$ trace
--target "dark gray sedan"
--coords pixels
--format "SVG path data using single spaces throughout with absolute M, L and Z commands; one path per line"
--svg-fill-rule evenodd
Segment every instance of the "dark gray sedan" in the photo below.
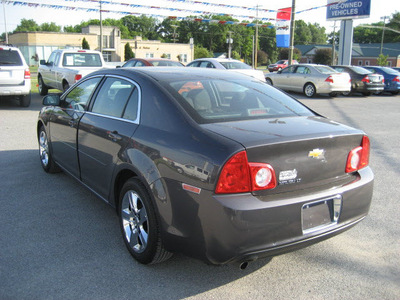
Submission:
M 64 170 L 117 210 L 124 242 L 135 259 L 144 264 L 160 262 L 170 257 L 172 252 L 180 252 L 213 264 L 240 262 L 243 267 L 250 261 L 263 257 L 272 256 L 312 244 L 347 230 L 365 218 L 369 211 L 373 187 L 373 174 L 369 166 L 369 140 L 364 132 L 324 118 L 275 88 L 245 75 L 232 72 L 192 68 L 154 68 L 107 69 L 95 72 L 82 79 L 62 95 L 49 95 L 44 98 L 37 125 L 40 159 L 43 169 L 50 173 Z

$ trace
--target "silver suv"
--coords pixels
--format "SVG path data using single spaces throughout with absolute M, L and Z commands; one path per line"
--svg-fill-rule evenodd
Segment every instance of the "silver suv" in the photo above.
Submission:
M 22 107 L 29 107 L 31 100 L 31 77 L 29 67 L 26 62 L 19 49 L 15 47 L 5 46 L 0 45 L 0 99 L 7 97 L 15 97 L 19 100 Z

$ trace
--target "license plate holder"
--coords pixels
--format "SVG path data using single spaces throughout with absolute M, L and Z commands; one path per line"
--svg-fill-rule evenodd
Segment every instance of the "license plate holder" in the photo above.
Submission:
M 339 194 L 337 196 L 329 198 L 307 203 L 302 206 L 302 229 L 304 234 L 323 229 L 330 226 L 337 224 L 340 215 L 342 203 L 342 198 Z

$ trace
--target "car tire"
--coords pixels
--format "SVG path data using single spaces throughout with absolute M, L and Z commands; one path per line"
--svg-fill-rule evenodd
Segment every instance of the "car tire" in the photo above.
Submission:
M 66 82 L 64 82 L 63 85 L 63 90 L 64 92 L 69 89 L 70 85 Z
M 39 94 L 42 96 L 44 96 L 48 94 L 48 88 L 43 81 L 42 77 L 39 74 L 38 79 L 38 86 Z
M 31 102 L 31 93 L 27 94 L 29 95 L 25 95 L 21 96 L 20 101 L 20 106 L 23 107 L 29 107 Z
M 329 93 L 329 96 L 332 97 L 337 97 L 338 95 L 338 93 L 336 92 L 333 92 Z
M 342 95 L 345 96 L 351 96 L 352 94 L 352 92 L 350 91 L 348 92 L 342 92 Z
M 362 92 L 362 95 L 365 96 L 369 96 L 373 93 L 369 92 Z
M 316 89 L 314 85 L 315 84 L 309 83 L 305 84 L 305 85 L 303 90 L 305 95 L 310 98 L 314 97 L 316 93 Z
M 272 86 L 273 86 L 273 83 L 271 79 L 270 78 L 266 78 L 266 83 Z
M 132 256 L 139 262 L 143 264 L 150 264 L 159 263 L 166 260 L 173 255 L 164 249 L 162 242 L 158 223 L 155 211 L 149 195 L 144 185 L 136 178 L 130 178 L 123 186 L 120 192 L 118 214 L 119 212 L 119 220 L 124 242 Z
M 38 139 L 39 145 L 39 155 L 42 167 L 48 173 L 56 173 L 61 171 L 60 167 L 54 162 L 49 146 L 47 134 L 43 126 L 39 129 Z
M 390 93 L 393 95 L 398 95 L 399 93 L 399 91 L 395 91 Z

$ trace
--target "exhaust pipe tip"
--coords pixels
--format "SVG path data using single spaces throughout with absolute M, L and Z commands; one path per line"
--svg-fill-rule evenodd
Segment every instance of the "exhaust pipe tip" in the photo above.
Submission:
M 248 263 L 246 260 L 245 262 L 241 262 L 239 265 L 240 270 L 244 270 L 248 267 Z

